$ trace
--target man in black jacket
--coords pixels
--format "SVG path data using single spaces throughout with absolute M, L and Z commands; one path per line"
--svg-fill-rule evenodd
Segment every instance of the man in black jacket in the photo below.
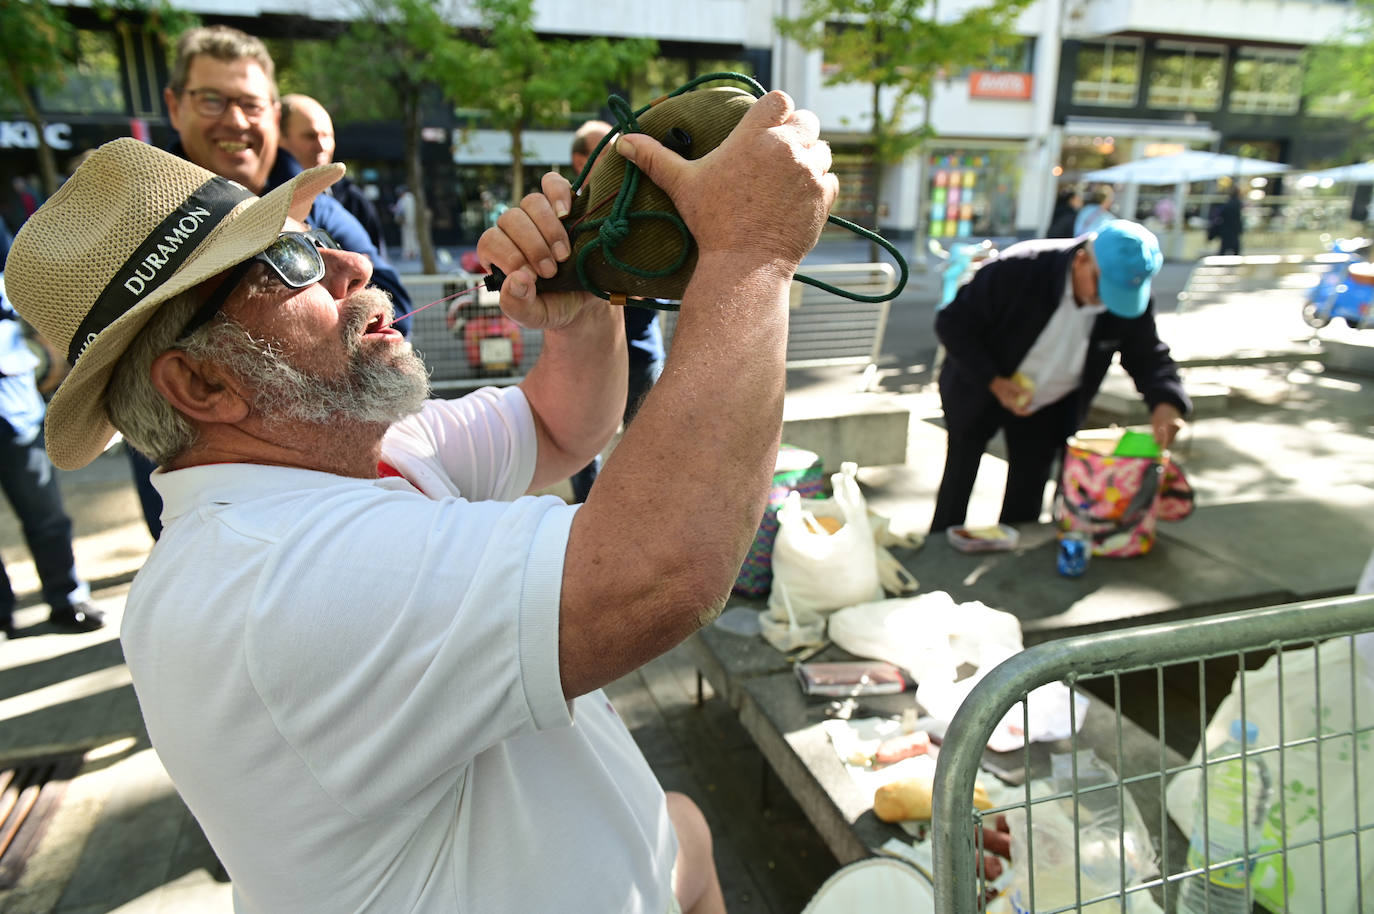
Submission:
M 1150 408 L 1153 433 L 1162 448 L 1171 445 L 1191 407 L 1168 348 L 1158 337 L 1149 287 L 1163 260 L 1156 237 L 1138 224 L 1115 219 L 1089 238 L 1026 241 L 1005 250 L 999 259 L 984 265 L 936 317 L 936 331 L 947 353 L 939 382 L 948 435 L 948 452 L 931 528 L 932 533 L 963 523 L 982 454 L 998 428 L 1004 431 L 1008 455 L 1008 476 L 1000 518 L 1004 524 L 1038 521 L 1046 483 L 1068 437 L 1078 431 L 1116 353 Z

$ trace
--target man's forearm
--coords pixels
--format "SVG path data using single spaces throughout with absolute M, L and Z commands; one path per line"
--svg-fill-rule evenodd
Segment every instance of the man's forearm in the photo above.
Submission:
M 618 427 L 625 403 L 628 370 L 622 309 L 598 302 L 584 308 L 570 327 L 544 331 L 540 358 L 520 385 L 533 411 L 539 437 L 540 453 L 532 489 L 543 488 L 580 470 L 608 443 Z
M 575 521 L 567 556 L 561 642 L 565 666 L 564 685 L 574 695 L 635 667 L 686 637 L 723 605 L 764 506 L 781 433 L 790 267 L 719 254 L 703 256 L 687 291 L 664 373 L 640 410 Z M 587 682 L 574 678 L 573 667 L 591 676 Z

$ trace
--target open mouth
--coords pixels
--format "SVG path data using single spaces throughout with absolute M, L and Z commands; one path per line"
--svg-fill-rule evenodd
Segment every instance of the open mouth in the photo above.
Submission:
M 387 332 L 391 330 L 390 325 L 386 319 L 384 314 L 379 313 L 372 316 L 366 325 L 363 332 L 364 336 L 374 334 Z

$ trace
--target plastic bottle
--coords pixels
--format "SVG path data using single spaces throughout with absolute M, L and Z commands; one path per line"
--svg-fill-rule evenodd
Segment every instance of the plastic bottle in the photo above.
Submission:
M 1177 914 L 1252 914 L 1246 891 L 1253 863 L 1245 858 L 1247 836 L 1251 852 L 1259 846 L 1261 830 L 1268 812 L 1272 785 L 1268 769 L 1261 757 L 1246 756 L 1208 765 L 1206 806 L 1201 782 L 1197 794 L 1193 827 L 1187 858 L 1188 868 L 1199 868 L 1241 858 L 1235 862 L 1183 882 L 1176 909 Z M 1215 757 L 1238 755 L 1242 750 L 1242 741 L 1252 748 L 1258 739 L 1258 726 L 1250 721 L 1234 720 L 1230 728 L 1230 738 L 1208 756 Z M 1210 861 L 1203 849 L 1210 841 Z

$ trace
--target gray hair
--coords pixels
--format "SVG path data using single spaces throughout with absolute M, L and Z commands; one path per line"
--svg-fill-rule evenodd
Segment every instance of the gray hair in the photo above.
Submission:
M 198 54 L 205 54 L 221 61 L 231 62 L 248 57 L 259 64 L 271 84 L 273 100 L 277 97 L 274 62 L 265 45 L 257 38 L 239 30 L 225 25 L 204 26 L 184 31 L 178 40 L 176 54 L 169 80 L 169 87 L 174 95 L 181 95 L 185 89 L 191 60 Z
M 190 422 L 166 400 L 152 384 L 151 367 L 156 357 L 175 346 L 180 332 L 200 305 L 198 287 L 179 294 L 163 304 L 133 340 L 115 365 L 105 392 L 106 410 L 111 422 L 133 446 L 163 467 L 196 442 L 196 431 Z M 205 325 L 190 336 L 188 343 L 206 335 L 210 325 Z

